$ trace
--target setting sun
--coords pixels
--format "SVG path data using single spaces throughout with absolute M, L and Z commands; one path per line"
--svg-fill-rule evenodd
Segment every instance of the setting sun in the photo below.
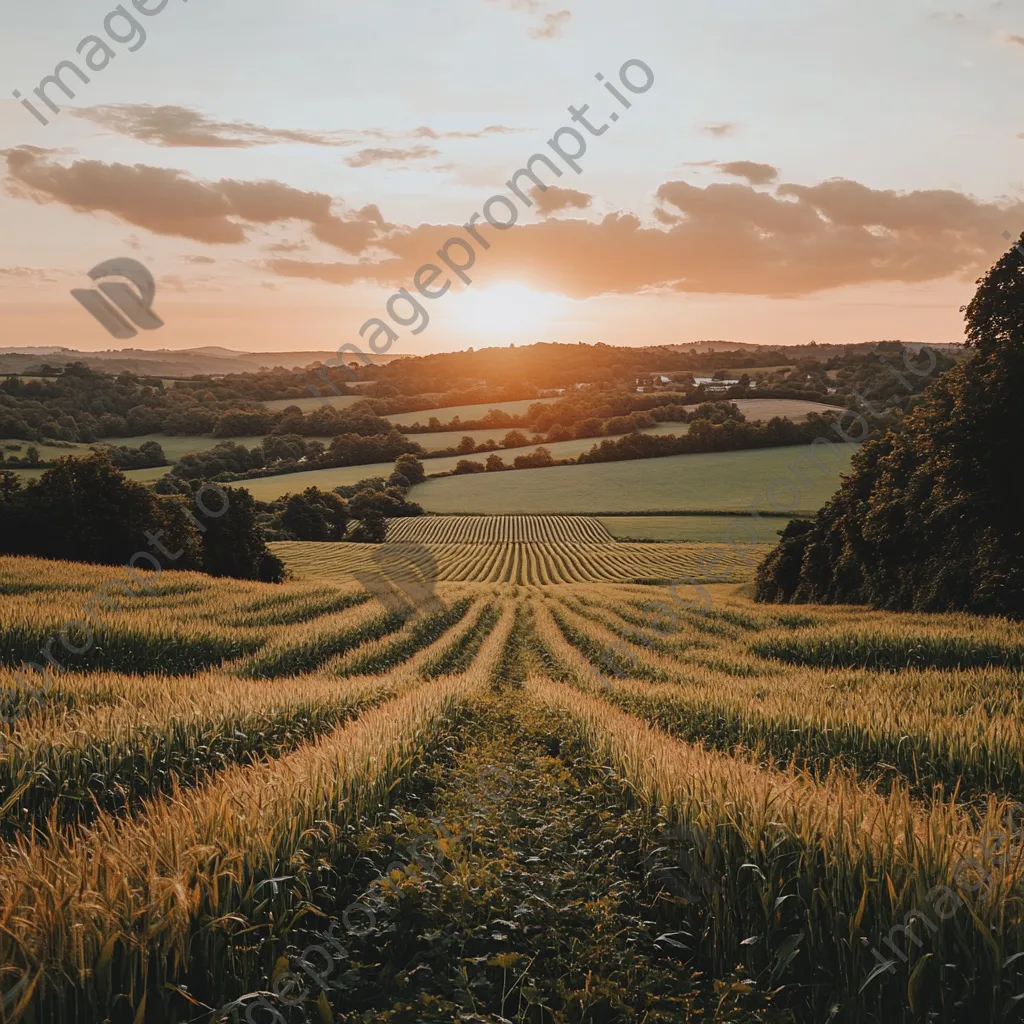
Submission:
M 458 325 L 468 332 L 496 335 L 517 335 L 537 331 L 549 325 L 565 302 L 557 296 L 536 292 L 520 284 L 506 283 L 479 290 L 470 289 L 454 298 L 455 315 Z

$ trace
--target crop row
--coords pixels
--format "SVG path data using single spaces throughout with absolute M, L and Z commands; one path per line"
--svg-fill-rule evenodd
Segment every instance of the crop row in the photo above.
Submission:
M 636 580 L 667 583 L 683 578 L 697 581 L 742 582 L 750 576 L 750 566 L 743 553 L 723 545 L 595 543 L 558 542 L 431 543 L 425 546 L 436 563 L 436 580 L 450 582 L 508 583 L 535 586 L 589 582 L 627 582 Z M 341 581 L 355 573 L 380 573 L 372 546 L 341 543 L 312 545 L 294 542 L 281 542 L 273 547 L 293 571 L 304 578 Z
M 978 820 L 950 799 L 921 810 L 899 786 L 883 796 L 842 772 L 819 778 L 805 771 L 767 769 L 750 760 L 678 741 L 599 699 L 558 683 L 533 679 L 528 692 L 544 708 L 571 716 L 595 764 L 608 765 L 639 804 L 664 820 L 685 847 L 688 864 L 713 883 L 707 900 L 679 900 L 674 933 L 701 937 L 719 977 L 743 959 L 750 974 L 772 985 L 789 980 L 788 990 L 808 1001 L 806 1020 L 836 1019 L 836 1008 L 857 1009 L 856 1019 L 895 1021 L 917 1019 L 928 1005 L 944 1020 L 986 1020 L 1009 1019 L 1017 994 L 1015 962 L 1024 948 L 1024 909 L 1021 858 L 1005 855 L 1011 806 L 993 800 Z M 1002 853 L 994 853 L 988 836 L 1003 836 Z
M 600 521 L 592 517 L 580 516 L 549 516 L 499 515 L 495 516 L 438 516 L 397 518 L 388 521 L 388 541 L 423 543 L 566 543 L 570 544 L 593 543 L 610 543 L 615 540 Z
M 10 837 L 17 831 L 90 821 L 101 812 L 117 814 L 137 808 L 144 798 L 195 785 L 231 764 L 245 764 L 284 753 L 336 727 L 340 723 L 393 693 L 380 679 L 342 685 L 335 677 L 326 675 L 281 681 L 270 690 L 265 684 L 221 672 L 183 678 L 157 677 L 115 678 L 110 688 L 122 684 L 119 703 L 70 714 L 56 714 L 52 708 L 22 720 L 0 749 L 0 832 Z

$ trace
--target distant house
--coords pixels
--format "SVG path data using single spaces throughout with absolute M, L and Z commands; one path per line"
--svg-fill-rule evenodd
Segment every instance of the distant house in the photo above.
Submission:
M 709 377 L 694 377 L 695 385 L 703 386 L 706 392 L 723 392 L 727 390 L 731 387 L 739 384 L 739 379 L 717 379 Z
M 639 392 L 646 388 L 663 387 L 672 383 L 671 379 L 665 375 L 657 374 L 652 375 L 640 376 L 634 379 Z

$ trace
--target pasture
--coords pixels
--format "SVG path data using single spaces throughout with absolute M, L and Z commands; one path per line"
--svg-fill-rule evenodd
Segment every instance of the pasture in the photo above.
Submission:
M 815 462 L 809 446 L 684 455 L 610 463 L 566 466 L 429 480 L 411 489 L 409 498 L 433 513 L 538 514 L 711 510 L 744 512 L 756 501 L 758 509 L 771 510 L 765 493 L 773 481 L 780 481 L 773 495 L 782 512 L 815 511 L 835 492 L 850 463 L 850 448 L 841 445 L 820 454 L 821 464 Z M 797 486 L 796 503 L 787 508 L 795 493 L 781 482 L 789 478 Z
M 288 556 L 306 577 L 275 586 L 165 571 L 128 582 L 124 569 L 3 557 L 0 571 L 0 1019 L 4 1024 L 285 1021 L 520 1021 L 526 1024 L 653 1021 L 907 1024 L 1016 1020 L 1024 959 L 1024 872 L 1012 802 L 1024 783 L 1024 625 L 960 615 L 886 614 L 853 607 L 756 606 L 745 595 L 749 568 L 736 567 L 735 582 L 697 587 L 535 578 L 505 571 L 473 583 L 475 562 L 540 565 L 555 548 L 598 573 L 612 547 L 592 518 L 464 520 L 406 520 L 402 544 L 425 543 L 443 569 L 429 608 L 381 602 L 342 573 L 316 572 L 315 551 L 351 568 L 332 548 L 360 549 L 372 573 L 374 546 L 308 544 Z M 49 644 L 62 670 L 20 681 L 13 670 L 64 629 L 70 642 Z M 89 602 L 113 578 L 128 590 L 106 611 Z M 646 551 L 691 548 L 706 561 L 715 549 L 664 543 Z

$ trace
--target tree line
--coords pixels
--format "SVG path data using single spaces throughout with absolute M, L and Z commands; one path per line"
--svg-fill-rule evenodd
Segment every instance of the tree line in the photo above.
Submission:
M 1024 480 L 1018 470 L 1022 437 L 1019 396 L 1024 385 L 1024 265 L 1013 247 L 987 272 L 966 312 L 967 357 L 920 389 L 924 367 L 895 352 L 878 376 L 903 393 L 893 413 L 865 407 L 866 416 L 878 411 L 887 427 L 856 452 L 851 473 L 813 521 L 795 520 L 785 529 L 780 542 L 757 570 L 756 595 L 760 601 L 868 604 L 888 610 L 966 611 L 1024 619 L 1024 531 L 1021 526 Z

